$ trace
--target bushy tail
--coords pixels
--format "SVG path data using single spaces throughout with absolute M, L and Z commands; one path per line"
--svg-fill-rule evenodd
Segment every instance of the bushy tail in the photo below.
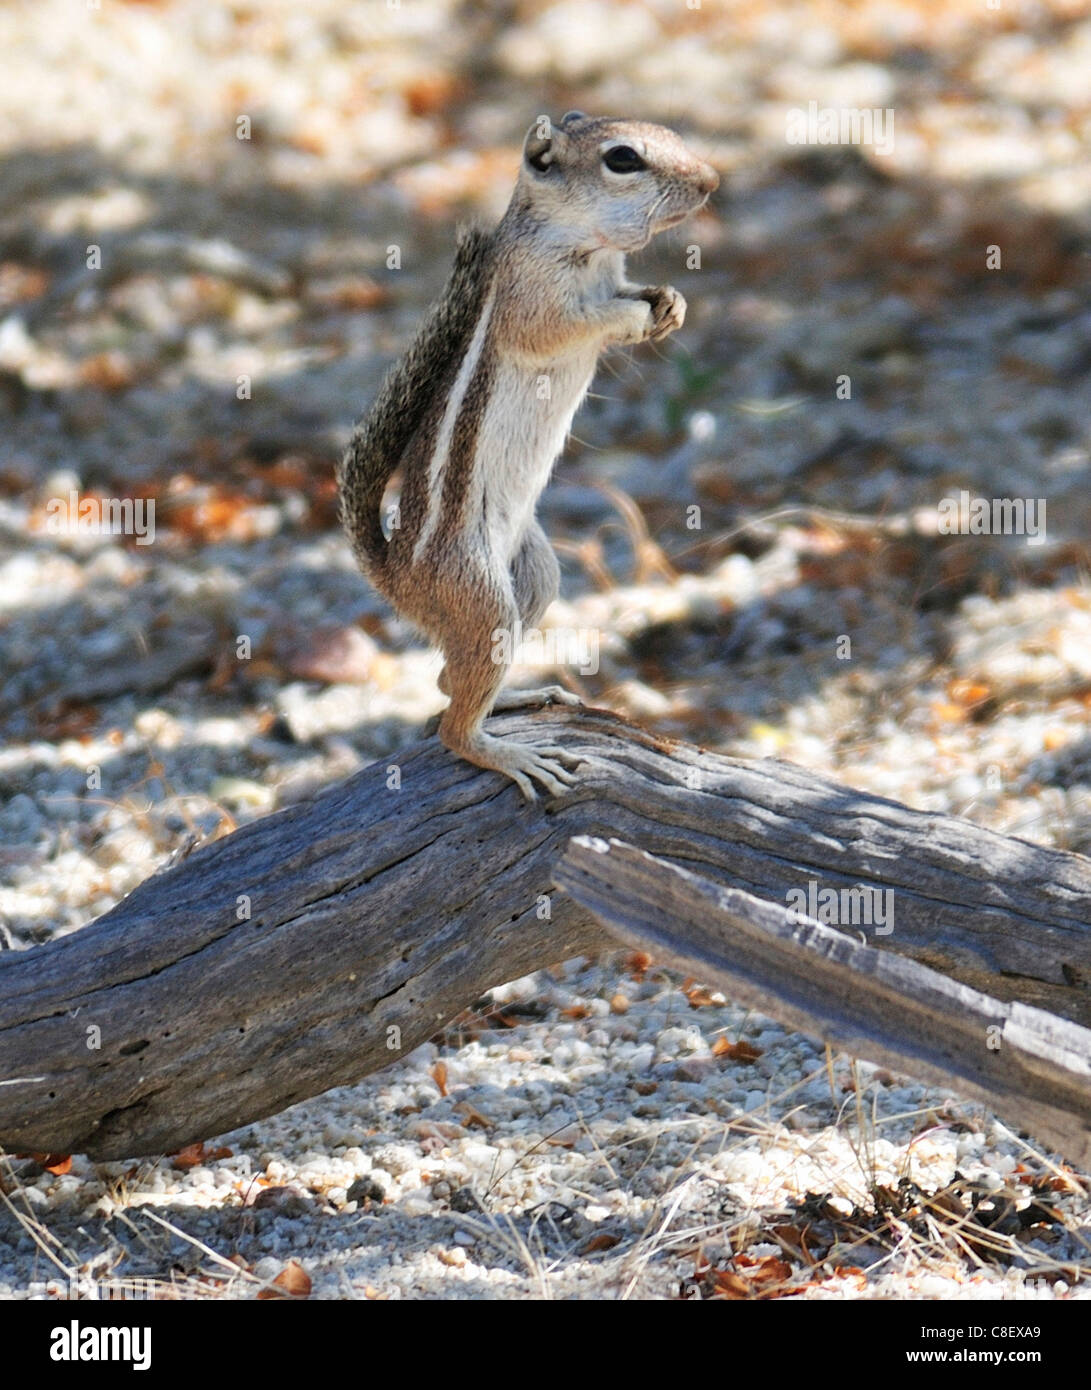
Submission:
M 368 414 L 357 424 L 338 472 L 341 519 L 362 569 L 375 580 L 381 577 L 387 561 L 387 543 L 381 523 L 380 508 L 384 492 L 436 393 L 445 387 L 453 363 L 456 368 L 472 335 L 485 296 L 492 262 L 493 233 L 471 227 L 460 234 L 453 270 L 444 294 L 426 319 L 405 356 L 388 373 Z

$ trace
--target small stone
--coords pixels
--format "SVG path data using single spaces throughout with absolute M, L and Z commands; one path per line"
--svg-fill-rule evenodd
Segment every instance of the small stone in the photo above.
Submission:
M 313 1205 L 299 1189 L 289 1186 L 279 1186 L 262 1189 L 258 1192 L 250 1205 L 255 1210 L 274 1210 L 280 1216 L 293 1219 L 308 1215 L 313 1211 Z
M 369 1175 L 355 1180 L 348 1189 L 346 1195 L 346 1201 L 362 1203 L 368 1201 L 379 1203 L 385 1202 L 386 1194 L 385 1190 L 376 1179 Z

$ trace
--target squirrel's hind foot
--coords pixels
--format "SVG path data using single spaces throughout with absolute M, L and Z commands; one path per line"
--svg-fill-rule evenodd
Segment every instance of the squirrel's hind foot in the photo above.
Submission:
M 502 750 L 494 767 L 508 776 L 518 785 L 527 801 L 537 801 L 537 793 L 531 778 L 538 782 L 547 793 L 553 796 L 562 796 L 577 780 L 573 770 L 584 760 L 556 745 L 528 746 L 498 739 L 496 751 Z
M 536 781 L 550 796 L 561 796 L 576 782 L 576 776 L 573 769 L 586 760 L 555 744 L 529 745 L 480 733 L 465 746 L 450 749 L 453 753 L 478 766 L 501 772 L 515 782 L 527 801 L 537 801 Z
M 490 712 L 495 713 L 526 707 L 550 705 L 582 706 L 583 702 L 580 697 L 555 684 L 535 689 L 511 689 L 500 691 L 493 702 Z

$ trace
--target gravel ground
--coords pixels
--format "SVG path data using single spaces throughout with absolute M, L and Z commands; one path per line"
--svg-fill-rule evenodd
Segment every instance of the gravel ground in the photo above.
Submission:
M 1062 848 L 1091 852 L 1091 428 L 1091 88 L 1091 7 L 1057 0 L 1022 12 L 906 3 L 520 3 L 500 10 L 451 4 L 110 3 L 98 11 L 45 0 L 0 9 L 0 407 L 0 921 L 17 949 L 80 929 L 192 839 L 220 835 L 402 746 L 439 707 L 437 663 L 366 588 L 335 525 L 333 466 L 354 419 L 443 279 L 457 219 L 496 216 L 507 197 L 522 133 L 539 111 L 615 111 L 678 124 L 724 175 L 716 205 L 638 260 L 648 282 L 676 282 L 691 304 L 685 331 L 661 350 L 616 355 L 601 374 L 541 512 L 566 571 L 556 624 L 601 631 L 598 671 L 563 675 L 572 687 L 655 728 L 737 754 L 785 757 L 863 788 Z M 0 1159 L 0 1297 L 46 1297 L 99 1282 L 150 1279 L 185 1296 L 249 1297 L 297 1260 L 317 1297 L 1087 1297 L 1088 1184 L 972 1105 L 844 1058 L 631 957 L 575 962 L 503 987 L 398 1067 L 182 1155 L 133 1164 Z M 894 111 L 894 148 L 788 144 L 785 112 L 809 104 Z M 940 533 L 940 507 L 961 495 L 1045 500 L 1043 539 Z M 51 498 L 153 499 L 155 538 L 55 534 Z

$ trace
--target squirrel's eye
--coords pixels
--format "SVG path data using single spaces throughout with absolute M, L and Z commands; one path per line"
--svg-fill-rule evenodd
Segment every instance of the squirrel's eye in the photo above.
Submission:
M 619 146 L 611 149 L 604 156 L 604 162 L 607 168 L 616 173 L 625 174 L 637 172 L 646 168 L 646 163 L 635 150 L 627 146 Z

